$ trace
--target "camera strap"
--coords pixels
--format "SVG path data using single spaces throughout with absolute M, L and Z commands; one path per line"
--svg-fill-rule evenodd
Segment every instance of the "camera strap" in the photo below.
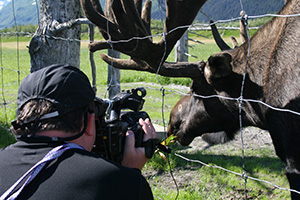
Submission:
M 146 157 L 150 159 L 150 157 L 151 159 L 154 153 L 157 148 L 157 143 L 158 145 L 159 141 L 158 139 L 149 139 L 149 140 L 142 142 L 141 146 L 145 148 L 145 153 Z
M 171 153 L 171 149 L 168 147 L 161 144 L 160 143 L 158 139 L 149 139 L 149 140 L 142 142 L 141 147 L 144 147 L 145 149 L 145 153 L 146 157 L 150 159 L 153 155 L 157 148 L 164 152 L 169 153 Z
M 4 199 L 12 200 L 16 199 L 24 188 L 27 185 L 33 180 L 48 162 L 53 160 L 57 158 L 63 154 L 66 150 L 73 149 L 84 149 L 83 147 L 77 144 L 73 143 L 67 143 L 56 147 L 47 153 L 42 160 L 41 160 L 37 163 L 31 168 L 16 182 L 1 196 L 0 195 L 0 200 L 6 200 Z M 16 191 L 13 191 L 24 181 L 25 181 L 23 185 Z

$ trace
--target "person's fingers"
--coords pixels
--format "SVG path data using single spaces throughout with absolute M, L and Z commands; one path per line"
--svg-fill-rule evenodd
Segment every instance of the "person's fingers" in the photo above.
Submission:
M 126 134 L 125 146 L 123 155 L 123 159 L 121 162 L 122 165 L 127 167 L 140 169 L 141 170 L 146 162 L 148 161 L 148 159 L 145 155 L 145 149 L 143 148 L 135 148 L 135 137 L 133 132 L 132 131 L 128 131 Z
M 140 125 L 141 125 L 144 132 L 145 133 L 144 138 L 143 140 L 146 141 L 149 139 L 156 138 L 157 136 L 156 137 L 156 132 L 154 127 L 148 118 L 146 120 L 140 119 L 139 120 Z
M 153 134 L 154 133 L 156 132 L 154 127 L 149 118 L 146 118 L 145 122 L 148 126 Z

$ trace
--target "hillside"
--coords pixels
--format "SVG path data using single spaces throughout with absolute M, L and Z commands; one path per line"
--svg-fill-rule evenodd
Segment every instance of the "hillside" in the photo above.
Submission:
M 200 22 L 209 22 L 210 19 L 217 20 L 221 20 L 234 18 L 238 17 L 241 10 L 241 6 L 240 1 L 236 0 L 208 0 L 204 5 L 196 18 Z M 258 15 L 269 13 L 278 13 L 284 4 L 284 0 L 263 0 L 265 1 L 257 0 L 243 0 L 243 7 L 249 16 Z M 153 2 L 152 14 L 152 18 L 156 19 L 160 19 L 161 14 L 160 10 L 157 5 L 157 1 Z
M 30 0 L 14 0 L 14 5 L 16 18 L 14 20 L 13 14 L 12 7 L 12 1 L 2 1 L 7 2 L 4 6 L 0 11 L 0 29 L 6 27 L 10 27 L 15 24 L 15 20 L 17 25 L 36 24 L 38 23 L 37 7 L 35 3 L 40 1 Z M 234 0 L 209 0 L 203 7 L 199 13 L 196 19 L 200 22 L 208 22 L 210 18 L 214 20 L 227 19 L 238 17 L 241 9 L 240 1 Z M 284 4 L 284 0 L 244 0 L 243 3 L 244 9 L 248 15 L 257 15 L 269 13 L 277 13 L 281 9 Z M 152 16 L 153 19 L 159 19 L 166 14 L 164 14 L 164 9 L 161 9 L 158 5 L 158 0 L 153 1 Z M 100 0 L 101 4 L 104 4 L 105 0 Z M 205 15 L 201 13 L 205 13 Z
M 202 8 L 201 10 L 212 19 L 215 20 L 221 20 L 234 18 L 239 17 L 240 11 L 242 10 L 241 7 L 240 1 L 234 0 L 209 0 Z M 246 12 L 247 12 L 248 16 L 260 15 L 268 13 L 278 13 L 283 6 L 284 4 L 284 0 L 263 0 L 265 1 L 257 0 L 243 0 L 243 7 Z M 200 22 L 208 22 L 210 19 L 200 12 L 199 13 L 196 19 Z
M 0 10 L 0 29 L 7 27 L 9 28 L 10 27 L 16 24 L 19 25 L 33 24 L 37 24 L 38 22 L 38 16 L 37 14 L 38 10 L 36 4 L 34 0 L 14 0 L 14 4 L 13 3 L 12 5 L 12 1 L 6 3 L 4 7 Z M 12 10 L 13 4 L 15 9 L 14 13 L 15 13 L 16 16 L 14 20 L 13 13 L 13 8 Z

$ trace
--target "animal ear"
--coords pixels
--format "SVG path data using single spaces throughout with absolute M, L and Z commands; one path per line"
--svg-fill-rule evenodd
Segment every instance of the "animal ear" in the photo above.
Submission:
M 204 68 L 204 75 L 206 79 L 209 84 L 212 84 L 214 79 L 225 77 L 229 75 L 232 71 L 232 64 L 231 66 L 232 59 L 231 55 L 228 53 L 220 52 L 222 53 L 216 53 L 210 56 Z

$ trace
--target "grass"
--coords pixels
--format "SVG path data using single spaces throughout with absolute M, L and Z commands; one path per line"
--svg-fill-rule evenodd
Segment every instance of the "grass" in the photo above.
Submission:
M 191 163 L 181 159 L 173 155 L 170 155 L 170 165 L 175 175 L 175 178 L 185 178 L 179 186 L 179 195 L 178 199 L 243 199 L 244 184 L 240 177 L 218 169 L 209 168 L 196 163 Z M 30 62 L 30 58 L 26 47 L 29 43 L 29 39 L 21 38 L 18 52 L 16 43 L 13 38 L 9 38 L 2 40 L 1 47 L 1 83 L 2 99 L 0 107 L 0 148 L 14 142 L 14 138 L 8 130 L 9 124 L 15 117 L 16 99 L 17 89 L 20 82 L 29 72 Z M 189 86 L 192 80 L 183 78 L 169 78 L 158 76 L 145 72 L 138 72 L 130 70 L 121 70 L 121 89 L 130 89 L 134 87 L 145 87 L 147 91 L 146 100 L 143 110 L 147 111 L 154 123 L 162 125 L 167 123 L 169 118 L 169 114 L 172 108 L 182 95 L 172 91 L 173 89 L 170 84 Z M 288 188 L 288 183 L 284 175 L 284 166 L 277 158 L 271 157 L 268 149 L 263 149 L 250 152 L 246 152 L 245 163 L 249 176 L 257 177 Z M 175 199 L 177 192 L 172 179 L 164 177 L 171 177 L 168 171 L 169 167 L 166 161 L 156 154 L 145 167 L 144 171 L 153 170 L 157 172 L 154 176 L 147 176 L 156 199 Z M 205 151 L 184 155 L 190 158 L 200 160 L 211 165 L 217 165 L 236 172 L 243 173 L 243 168 L 241 162 L 241 152 L 224 151 L 220 153 Z M 271 186 L 264 183 L 248 180 L 247 186 L 248 196 L 254 199 L 285 199 L 289 198 L 289 192 L 280 190 L 276 190 Z M 189 62 L 195 62 L 199 60 L 206 60 L 213 52 L 219 52 L 218 47 L 211 42 L 211 35 L 208 39 L 197 38 L 206 44 L 201 44 L 190 42 L 189 54 L 198 56 L 189 58 Z M 94 53 L 97 75 L 97 95 L 101 98 L 107 98 L 106 94 L 107 66 L 99 57 L 100 52 Z M 91 80 L 91 71 L 89 66 L 88 51 L 85 47 L 81 49 L 81 68 Z M 237 32 L 225 32 L 224 35 L 234 35 L 238 37 Z M 182 147 L 174 146 L 173 151 L 182 151 Z M 170 61 L 174 61 L 174 53 L 172 52 L 168 59 Z M 166 89 L 165 95 L 163 98 L 161 90 L 162 86 Z M 187 90 L 178 89 L 182 92 L 187 92 Z M 164 111 L 164 116 L 162 116 L 162 107 Z M 171 180 L 168 183 L 165 179 Z M 122 59 L 127 57 L 122 55 Z

